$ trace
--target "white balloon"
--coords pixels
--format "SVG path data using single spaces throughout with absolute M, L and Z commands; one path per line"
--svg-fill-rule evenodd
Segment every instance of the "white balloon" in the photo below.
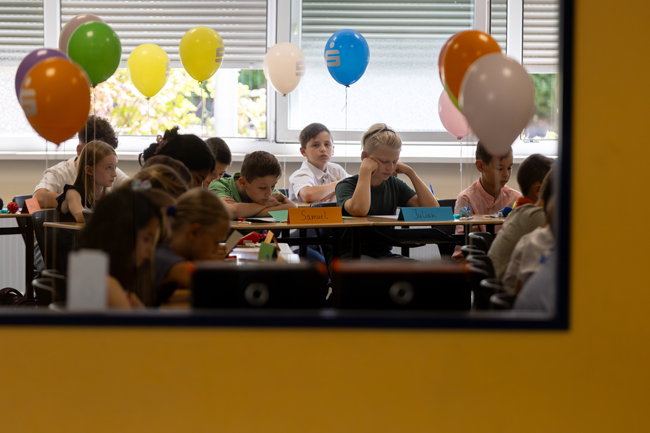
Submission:
M 517 137 L 528 124 L 535 111 L 535 101 L 534 86 L 531 78 L 524 68 L 514 60 L 499 53 L 492 53 L 484 56 L 475 61 L 470 67 L 464 77 L 461 85 L 459 97 L 459 104 L 472 130 L 491 154 L 502 155 L 508 152 Z
M 289 42 L 282 42 L 275 45 L 269 49 L 264 58 L 263 68 L 266 79 L 279 92 L 285 96 L 296 88 L 305 72 L 305 58 L 299 47 Z

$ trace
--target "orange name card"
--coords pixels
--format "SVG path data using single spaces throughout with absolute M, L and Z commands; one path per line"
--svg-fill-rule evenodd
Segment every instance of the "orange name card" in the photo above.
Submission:
M 37 211 L 41 209 L 39 203 L 38 204 L 37 198 L 34 197 L 29 199 L 25 200 L 24 206 L 22 212 L 32 214 Z
M 292 208 L 288 210 L 288 224 L 316 224 L 314 225 L 325 223 L 342 223 L 342 211 L 340 207 L 324 207 L 320 208 Z

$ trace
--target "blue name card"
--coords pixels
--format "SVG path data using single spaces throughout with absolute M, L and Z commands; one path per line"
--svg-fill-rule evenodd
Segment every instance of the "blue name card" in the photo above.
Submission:
M 404 207 L 400 209 L 398 220 L 411 222 L 420 221 L 450 221 L 454 220 L 453 211 L 451 207 Z

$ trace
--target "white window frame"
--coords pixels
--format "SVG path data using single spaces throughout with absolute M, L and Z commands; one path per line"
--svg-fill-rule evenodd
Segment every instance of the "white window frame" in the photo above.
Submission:
M 261 148 L 273 153 L 288 162 L 302 160 L 297 147 L 299 130 L 288 130 L 288 98 L 278 97 L 276 92 L 269 85 L 267 95 L 267 137 L 262 139 L 246 138 L 229 138 L 235 161 L 241 161 L 245 154 Z M 460 142 L 446 132 L 399 131 L 405 145 L 403 161 L 408 162 L 444 162 L 457 163 L 462 160 L 462 149 L 475 145 L 476 136 L 471 136 Z M 51 143 L 45 151 L 42 137 L 23 137 L 6 137 L 0 141 L 0 159 L 25 159 L 64 158 L 75 153 L 76 137 L 56 148 Z M 291 31 L 291 14 L 301 14 L 298 0 L 268 0 L 267 13 L 267 48 L 284 41 L 290 41 Z M 507 55 L 521 63 L 523 55 L 523 0 L 508 0 Z M 48 1 L 44 7 L 45 47 L 54 48 L 58 46 L 61 14 L 59 1 Z M 557 155 L 557 140 L 530 141 L 522 141 L 519 137 L 512 146 L 517 161 L 533 153 L 541 153 L 551 156 Z M 154 136 L 137 136 L 121 135 L 118 153 L 122 159 L 136 160 L 139 153 L 154 140 Z M 347 143 L 339 141 L 337 146 L 339 157 L 334 157 L 338 161 L 357 161 L 362 133 L 358 131 L 347 131 Z M 475 28 L 489 32 L 490 16 L 490 0 L 475 0 Z M 557 68 L 540 66 L 526 67 L 529 73 L 557 73 Z M 336 134 L 341 138 L 345 134 Z

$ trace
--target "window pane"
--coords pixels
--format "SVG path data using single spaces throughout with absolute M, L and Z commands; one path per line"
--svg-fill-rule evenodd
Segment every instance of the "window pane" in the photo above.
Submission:
M 176 125 L 180 126 L 185 131 L 199 135 L 230 137 L 266 137 L 266 92 L 263 74 L 258 70 L 243 71 L 256 79 L 240 78 L 240 70 L 226 69 L 218 71 L 211 79 L 201 83 L 194 80 L 182 69 L 173 69 L 167 83 L 160 93 L 148 100 L 139 94 L 129 79 L 126 69 L 119 69 L 108 81 L 97 86 L 95 93 L 95 111 L 100 116 L 110 118 L 118 133 L 124 135 L 155 135 Z
M 299 130 L 311 122 L 325 123 L 332 130 L 364 130 L 376 122 L 386 122 L 396 129 L 404 131 L 444 131 L 437 112 L 438 99 L 443 89 L 439 78 L 437 60 L 442 45 L 452 34 L 473 28 L 474 7 L 471 1 L 454 2 L 435 0 L 412 3 L 384 2 L 358 2 L 342 4 L 325 2 L 294 0 L 294 6 L 301 2 L 301 14 L 292 15 L 292 42 L 301 48 L 306 58 L 306 73 L 297 89 L 289 95 L 288 129 Z M 325 46 L 330 36 L 340 29 L 357 29 L 366 39 L 370 49 L 370 62 L 363 76 L 347 89 L 335 81 L 330 75 L 323 57 Z
M 558 121 L 559 115 L 557 103 L 557 74 L 531 74 L 535 89 L 536 110 L 530 124 L 524 131 L 521 138 L 533 140 L 545 139 L 558 140 Z
M 0 136 L 35 136 L 36 134 L 29 124 L 16 96 L 15 87 L 15 79 L 17 67 L 0 67 L 0 97 L 3 102 L 0 105 L 0 118 L 3 120 L 0 123 Z

